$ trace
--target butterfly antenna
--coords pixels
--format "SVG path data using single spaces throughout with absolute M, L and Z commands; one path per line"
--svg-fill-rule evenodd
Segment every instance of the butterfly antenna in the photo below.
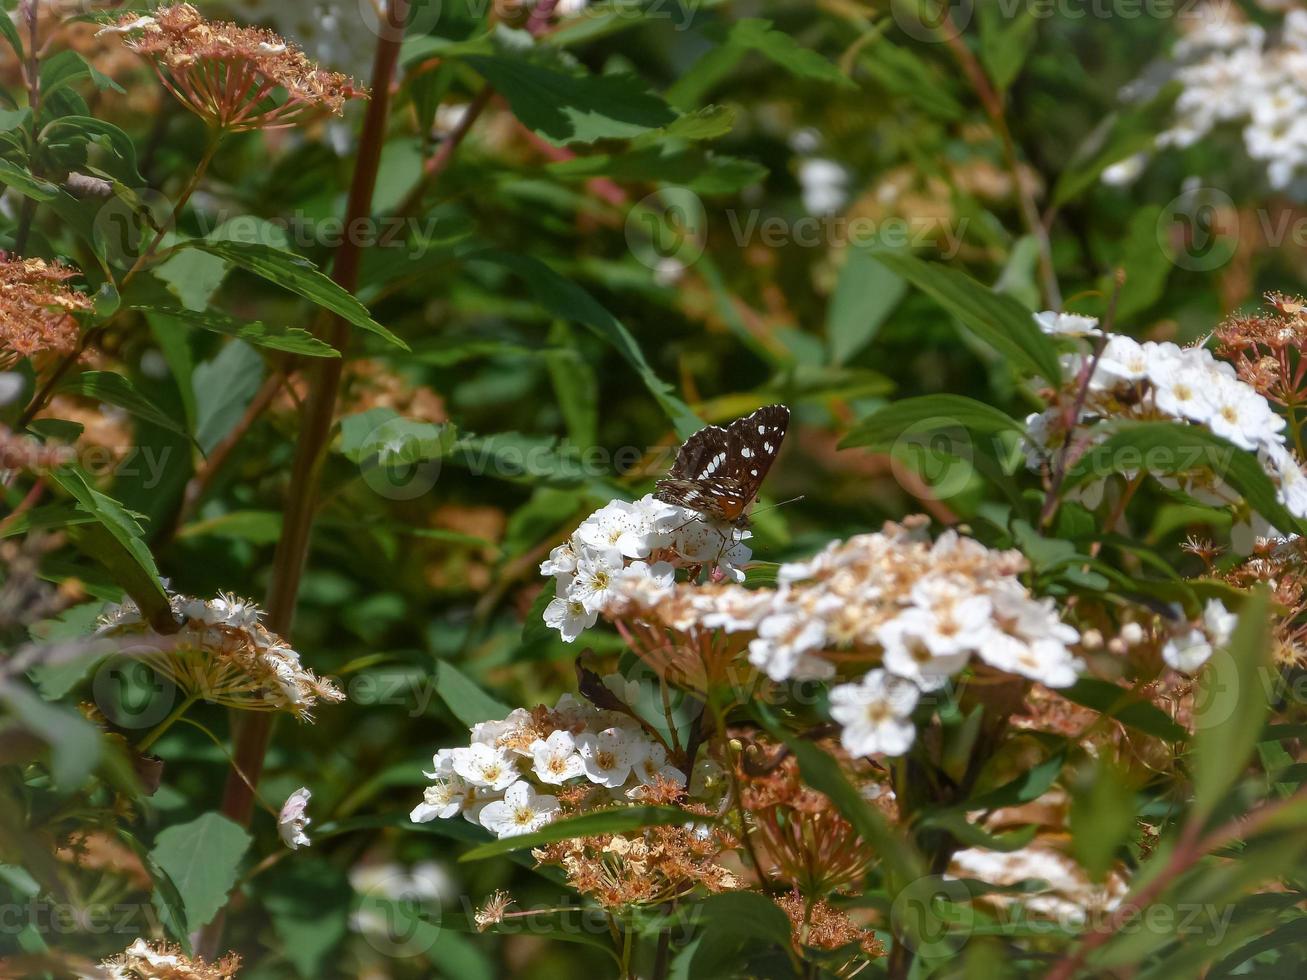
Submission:
M 806 495 L 800 495 L 793 498 L 759 508 L 756 508 L 753 512 L 754 515 L 796 502 L 802 501 Z

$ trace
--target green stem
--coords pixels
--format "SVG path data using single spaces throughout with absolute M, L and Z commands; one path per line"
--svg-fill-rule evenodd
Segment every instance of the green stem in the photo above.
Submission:
M 118 289 L 120 293 L 124 292 L 128 284 L 155 253 L 170 230 L 177 228 L 183 210 L 203 179 L 221 144 L 224 134 L 219 131 L 212 134 L 204 152 L 194 172 L 182 190 L 173 208 L 169 222 L 159 229 L 151 243 L 141 254 L 119 284 Z
M 185 699 L 158 725 L 145 736 L 136 746 L 136 751 L 143 754 L 198 700 L 198 696 L 192 695 Z

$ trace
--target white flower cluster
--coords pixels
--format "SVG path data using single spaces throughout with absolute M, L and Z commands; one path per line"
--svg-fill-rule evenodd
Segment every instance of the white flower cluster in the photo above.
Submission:
M 1138 342 L 1126 336 L 1114 334 L 1109 337 L 1089 381 L 1087 397 L 1078 424 L 1109 418 L 1175 419 L 1203 426 L 1239 447 L 1256 453 L 1268 476 L 1277 487 L 1279 500 L 1295 517 L 1307 517 L 1307 474 L 1285 444 L 1285 421 L 1262 395 L 1238 377 L 1232 365 L 1217 360 L 1207 348 L 1183 348 L 1171 342 Z M 1057 405 L 1026 419 L 1030 466 L 1037 468 L 1066 436 L 1063 427 L 1063 407 Z M 1103 336 L 1094 317 L 1046 312 L 1034 315 L 1037 323 L 1047 334 L 1087 338 Z M 1241 499 L 1239 494 L 1216 479 L 1204 485 L 1190 480 L 1183 485 L 1187 491 L 1211 504 L 1227 504 Z M 1091 354 L 1079 353 L 1064 355 L 1062 385 L 1074 387 Z M 1092 441 L 1099 437 L 1091 429 L 1083 431 Z
M 1174 47 L 1173 78 L 1183 86 L 1174 107 L 1175 122 L 1157 137 L 1158 147 L 1188 147 L 1222 124 L 1241 125 L 1244 145 L 1249 156 L 1265 165 L 1269 183 L 1281 191 L 1307 175 L 1307 10 L 1296 9 L 1288 11 L 1273 43 L 1262 26 L 1244 22 L 1233 4 L 1213 3 L 1205 6 L 1196 24 Z M 1149 94 L 1149 86 L 1136 85 L 1125 92 L 1126 97 Z
M 98 634 L 124 641 L 123 652 L 145 662 L 168 678 L 188 695 L 232 707 L 251 710 L 285 710 L 304 720 L 318 702 L 342 702 L 345 695 L 326 678 L 320 678 L 302 665 L 299 653 L 277 634 L 265 628 L 260 621 L 262 613 L 257 604 L 228 594 L 221 594 L 211 601 L 177 595 L 170 598 L 172 615 L 182 624 L 178 633 L 156 634 L 132 600 L 110 608 L 100 620 Z
M 834 542 L 809 561 L 781 565 L 776 588 L 747 589 L 737 585 L 665 585 L 660 591 L 619 582 L 604 614 L 653 622 L 673 631 L 715 630 L 747 637 L 748 661 L 774 680 L 830 678 L 837 672 L 832 659 L 879 658 L 880 665 L 855 683 L 837 685 L 831 692 L 832 714 L 843 726 L 842 744 L 854 755 L 904 752 L 914 739 L 910 716 L 921 691 L 936 691 L 968 666 L 973 656 L 995 669 L 1031 678 L 1053 688 L 1075 683 L 1080 662 L 1069 648 L 1080 641 L 1079 631 L 1062 621 L 1052 601 L 1035 599 L 1018 579 L 1026 563 L 1018 552 L 997 552 L 949 530 L 932 544 L 922 530 L 888 523 L 883 531 Z
M 1193 674 L 1209 660 L 1215 650 L 1222 649 L 1228 645 L 1237 622 L 1237 616 L 1228 610 L 1219 599 L 1210 599 L 1206 605 L 1200 622 L 1185 624 L 1166 641 L 1161 650 L 1164 661 L 1172 668 L 1185 674 Z
M 743 542 L 752 534 L 727 525 L 716 525 L 696 512 L 646 496 L 634 502 L 615 500 L 587 517 L 565 543 L 553 549 L 548 559 L 539 566 L 541 574 L 555 578 L 555 597 L 543 612 L 546 624 L 558 630 L 565 641 L 573 642 L 583 630 L 592 626 L 620 580 L 628 588 L 670 586 L 676 569 L 694 566 L 712 566 L 715 575 L 742 582 L 744 575 L 740 566 L 751 558 L 751 551 Z
M 500 838 L 538 830 L 557 816 L 562 805 L 555 794 L 568 787 L 592 786 L 606 791 L 605 800 L 639 800 L 643 787 L 665 779 L 685 786 L 686 776 L 669 762 L 666 748 L 639 728 L 628 714 L 599 709 L 566 693 L 553 709 L 516 709 L 504 720 L 483 722 L 471 728 L 471 743 L 465 747 L 437 750 L 432 771 L 425 774 L 434 782 L 424 790 L 423 802 L 413 809 L 409 819 L 419 823 L 462 814 L 468 821 L 481 825 Z

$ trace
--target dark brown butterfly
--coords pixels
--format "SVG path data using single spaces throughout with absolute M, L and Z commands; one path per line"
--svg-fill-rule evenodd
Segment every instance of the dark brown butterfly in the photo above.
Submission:
M 709 518 L 742 527 L 748 524 L 748 510 L 780 449 L 788 427 L 789 409 L 781 404 L 762 408 L 724 427 L 709 426 L 693 434 L 682 446 L 668 477 L 655 483 L 655 498 L 695 511 Z

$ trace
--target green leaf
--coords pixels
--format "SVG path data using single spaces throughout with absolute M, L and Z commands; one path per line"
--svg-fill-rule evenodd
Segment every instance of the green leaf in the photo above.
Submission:
M 1137 153 L 1150 151 L 1155 145 L 1157 133 L 1167 127 L 1176 86 L 1167 86 L 1155 100 L 1135 110 L 1119 114 L 1111 113 L 1088 135 L 1059 176 L 1053 190 L 1052 206 L 1060 207 L 1094 186 L 1106 168 Z
M 1028 845 L 1040 828 L 1036 825 L 1028 825 L 1019 829 L 997 834 L 991 833 L 981 826 L 969 819 L 966 813 L 956 810 L 948 810 L 922 816 L 920 826 L 945 830 L 959 842 L 969 847 L 977 847 L 1006 853 L 1022 849 Z
M 1018 76 L 1036 38 L 1037 21 L 1032 7 L 1022 6 L 1013 13 L 1008 13 L 996 3 L 983 3 L 979 5 L 980 47 L 980 58 L 996 88 L 1002 91 L 1010 87 Z
M 889 448 L 907 432 L 919 435 L 950 428 L 960 427 L 972 432 L 991 435 L 1006 432 L 1023 432 L 1020 422 L 992 406 L 963 396 L 939 394 L 899 400 L 875 412 L 855 425 L 839 444 L 839 448 L 866 447 L 877 449 Z
M 555 821 L 532 833 L 507 837 L 476 847 L 459 857 L 461 862 L 475 861 L 566 839 L 604 834 L 629 832 L 652 826 L 687 823 L 687 812 L 680 808 L 660 806 L 617 806 L 607 809 L 591 811 L 578 816 Z
M 248 832 L 229 819 L 215 812 L 209 812 L 187 823 L 170 827 L 160 833 L 150 853 L 174 884 L 185 905 L 187 926 L 193 930 L 206 926 L 226 903 L 228 893 L 235 883 L 239 865 L 252 840 Z
M 382 338 L 388 343 L 405 350 L 409 349 L 405 342 L 371 318 L 366 308 L 353 296 L 320 271 L 313 263 L 299 255 L 259 243 L 193 239 L 182 243 L 182 247 L 196 249 L 214 255 L 286 289 L 335 314 L 354 326 Z
M 904 253 L 879 250 L 873 253 L 879 261 L 930 296 L 976 335 L 1017 366 L 1048 380 L 1056 380 L 1062 375 L 1056 349 L 1035 323 L 1030 312 L 1009 296 L 995 293 L 964 274 L 943 265 L 926 262 Z
M 139 173 L 135 146 L 128 134 L 114 124 L 89 116 L 64 116 L 50 123 L 46 128 L 47 140 L 57 130 L 71 129 L 84 142 L 93 142 L 113 155 L 114 163 L 103 168 L 112 176 L 128 186 L 137 187 L 146 186 L 147 182 Z
M 1059 694 L 1075 703 L 1113 717 L 1132 728 L 1167 741 L 1180 742 L 1187 740 L 1188 734 L 1185 729 L 1141 695 L 1107 681 L 1082 676 L 1072 687 L 1059 689 Z
M 787 915 L 765 895 L 755 892 L 733 892 L 711 895 L 693 907 L 694 920 L 704 929 L 697 943 L 689 952 L 690 956 L 688 975 L 694 977 L 717 977 L 740 976 L 739 969 L 759 944 L 779 946 L 788 950 L 792 926 Z
M 1044 794 L 1057 779 L 1066 760 L 1065 751 L 1059 751 L 1016 778 L 992 790 L 969 798 L 964 806 L 967 811 L 1013 806 L 1033 801 Z
M 1283 531 L 1297 531 L 1302 525 L 1278 500 L 1275 486 L 1254 455 L 1201 427 L 1179 422 L 1111 422 L 1112 434 L 1106 440 L 1090 448 L 1069 468 L 1064 486 L 1068 490 L 1088 481 L 1117 473 L 1142 469 L 1154 475 L 1184 473 L 1202 468 L 1209 470 L 1240 491 L 1249 505 Z
M 147 620 L 159 625 L 172 623 L 170 602 L 153 557 L 144 540 L 141 526 L 118 502 L 91 487 L 83 473 L 71 466 L 45 474 L 47 479 L 75 499 L 82 510 L 95 519 L 95 524 L 76 528 L 70 532 L 78 546 L 106 567 L 115 582 L 133 598 Z
M 513 112 L 522 124 L 556 145 L 593 142 L 597 140 L 629 138 L 666 127 L 676 121 L 678 115 L 635 75 L 593 75 L 558 64 L 547 64 L 540 58 L 518 53 L 486 55 L 466 55 L 462 58 L 507 100 Z
M 671 388 L 656 375 L 627 328 L 584 290 L 556 273 L 545 263 L 533 257 L 496 252 L 480 252 L 470 258 L 489 262 L 505 267 L 525 280 L 536 299 L 551 315 L 586 326 L 612 346 L 636 372 L 672 422 L 678 434 L 685 438 L 705 425 L 685 403 L 673 394 Z
M 766 178 L 768 171 L 764 166 L 754 161 L 719 155 L 701 148 L 670 145 L 661 135 L 657 144 L 632 150 L 623 154 L 597 154 L 578 157 L 550 164 L 547 171 L 562 179 L 579 180 L 600 176 L 631 182 L 658 182 L 675 184 L 705 195 L 735 193 Z
M 754 18 L 745 18 L 732 25 L 726 44 L 744 50 L 751 50 L 763 55 L 795 77 L 830 84 L 847 89 L 856 89 L 857 85 L 834 64 L 797 40 L 791 34 L 775 29 L 770 21 Z
M 42 97 L 48 99 L 56 92 L 83 79 L 90 79 L 100 90 L 112 90 L 120 94 L 125 94 L 125 90 L 116 82 L 92 66 L 81 54 L 71 50 L 65 50 L 43 59 L 40 72 Z
M 490 695 L 448 661 L 440 661 L 437 665 L 436 690 L 457 719 L 469 728 L 481 722 L 507 718 L 511 709 Z
M 283 515 L 277 511 L 244 511 L 235 511 L 187 524 L 177 532 L 177 539 L 196 538 L 207 536 L 246 541 L 255 544 L 273 544 L 279 539 Z
M 261 385 L 264 372 L 263 358 L 251 347 L 237 339 L 223 346 L 215 357 L 196 366 L 191 381 L 196 403 L 195 440 L 205 454 L 211 452 L 238 422 Z
M 1243 772 L 1258 740 L 1271 704 L 1261 685 L 1263 674 L 1270 669 L 1270 598 L 1266 589 L 1260 588 L 1253 592 L 1240 611 L 1237 625 L 1227 650 L 1217 649 L 1199 676 L 1195 697 L 1193 753 L 1194 813 L 1199 818 L 1209 815 L 1226 797 L 1231 787 Z
M 32 175 L 27 168 L 0 158 L 0 183 L 20 194 L 39 202 L 51 201 L 60 194 L 57 186 Z
M 1158 229 L 1163 210 L 1158 204 L 1138 208 L 1131 218 L 1114 265 L 1128 272 L 1121 287 L 1116 312 L 1118 324 L 1148 309 L 1162 297 L 1169 276 L 1174 267 L 1171 256 L 1158 246 Z M 1106 275 L 1101 281 L 1100 288 L 1109 296 L 1114 286 L 1113 275 Z
M 88 371 L 61 384 L 60 390 L 80 395 L 122 408 L 133 415 L 169 431 L 189 438 L 189 434 L 172 415 L 166 412 L 145 395 L 126 378 L 113 372 L 101 371 Z
M 1118 853 L 1136 825 L 1135 793 L 1128 772 L 1108 757 L 1095 761 L 1072 785 L 1072 802 L 1070 812 L 1070 834 L 1072 850 L 1078 862 L 1094 881 L 1101 881 L 1116 862 Z
M 18 63 L 23 63 L 26 57 L 24 45 L 14 20 L 8 14 L 7 6 L 0 14 L 0 36 L 4 37 L 14 51 Z
M 907 286 L 903 279 L 881 263 L 865 248 L 845 249 L 847 257 L 829 306 L 826 324 L 827 345 L 832 364 L 844 364 L 874 339 L 883 324 L 904 296 Z
M 101 755 L 101 732 L 77 713 L 61 706 L 45 702 L 23 685 L 0 681 L 0 702 L 29 732 L 48 744 L 51 754 L 51 775 L 56 785 L 64 794 L 78 789 L 96 767 Z
M 270 327 L 258 321 L 243 321 L 222 312 L 214 310 L 197 311 L 183 308 L 153 305 L 131 306 L 133 310 L 149 313 L 187 326 L 196 327 L 239 339 L 254 346 L 311 357 L 340 357 L 340 352 L 300 327 Z

